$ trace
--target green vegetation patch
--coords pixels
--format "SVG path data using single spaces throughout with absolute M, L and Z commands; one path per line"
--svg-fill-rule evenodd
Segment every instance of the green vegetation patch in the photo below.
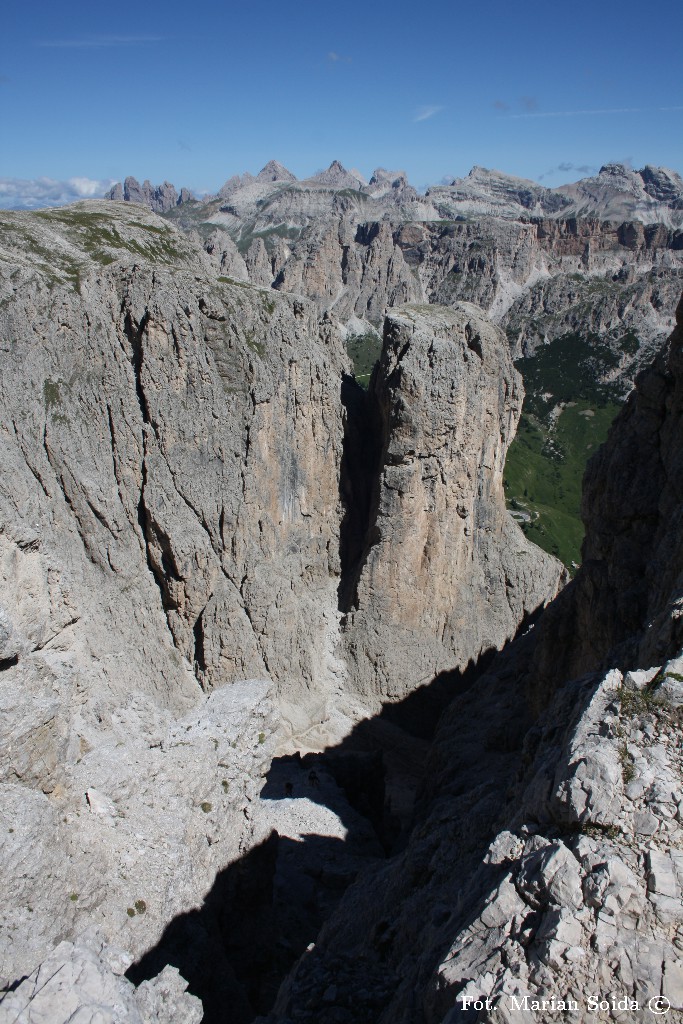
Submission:
M 670 704 L 665 695 L 658 691 L 665 677 L 661 672 L 645 686 L 639 690 L 622 684 L 618 691 L 621 711 L 627 718 L 634 718 L 641 715 L 652 714 L 656 715 L 670 709 Z
M 257 338 L 256 335 L 256 331 L 252 329 L 245 332 L 245 337 L 246 343 L 250 350 L 258 355 L 260 359 L 264 358 L 266 351 L 266 346 L 264 341 Z
M 524 411 L 544 420 L 558 403 L 566 403 L 584 399 L 596 405 L 603 405 L 612 400 L 619 401 L 620 390 L 613 385 L 602 383 L 606 376 L 619 365 L 619 359 L 598 335 L 567 334 L 539 347 L 531 357 L 517 361 L 515 365 L 523 377 L 526 394 Z
M 354 376 L 361 386 L 367 389 L 372 371 L 380 357 L 382 348 L 382 338 L 377 334 L 370 331 L 363 334 L 351 336 L 347 339 L 347 350 L 352 363 Z
M 43 393 L 45 408 L 48 409 L 61 403 L 60 384 L 62 382 L 55 382 L 49 379 L 44 382 L 43 389 Z
M 79 210 L 49 210 L 36 212 L 36 216 L 52 224 L 65 226 L 70 240 L 86 251 L 91 258 L 103 265 L 113 262 L 116 257 L 109 250 L 119 250 L 126 251 L 152 261 L 171 264 L 183 259 L 182 254 L 175 244 L 170 230 L 158 226 L 141 224 L 131 225 L 131 229 L 143 231 L 152 237 L 141 241 L 129 236 L 125 238 L 120 234 L 115 218 L 104 213 Z
M 528 538 L 560 559 L 571 570 L 579 564 L 584 530 L 580 515 L 582 481 L 587 461 L 605 440 L 610 426 L 622 403 L 620 389 L 603 381 L 619 360 L 597 336 L 567 335 L 539 348 L 533 356 L 519 361 L 516 366 L 523 375 L 526 392 L 523 412 L 516 437 L 509 449 L 505 468 L 504 483 L 508 506 Z

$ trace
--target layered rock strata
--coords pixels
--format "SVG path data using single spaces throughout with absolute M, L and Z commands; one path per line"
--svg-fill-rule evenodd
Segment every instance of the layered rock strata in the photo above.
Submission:
M 187 230 L 213 236 L 206 244 L 222 274 L 262 286 L 304 294 L 357 334 L 380 326 L 385 309 L 407 302 L 452 303 L 469 300 L 483 306 L 508 335 L 516 358 L 531 354 L 546 341 L 574 334 L 598 336 L 616 359 L 608 383 L 618 382 L 627 394 L 639 369 L 645 366 L 674 324 L 670 312 L 682 285 L 683 182 L 675 172 L 649 166 L 635 172 L 620 165 L 606 165 L 597 176 L 555 189 L 478 167 L 465 179 L 431 189 L 420 197 L 401 172 L 375 171 L 368 184 L 335 161 L 327 171 L 301 182 L 273 160 L 256 176 L 246 174 L 229 179 L 217 194 L 194 203 L 165 204 L 166 214 Z M 132 199 L 161 210 L 153 189 L 134 185 L 126 191 L 119 185 L 109 197 Z
M 427 302 L 450 305 L 465 300 L 483 306 L 507 334 L 516 358 L 533 353 L 543 342 L 572 333 L 593 334 L 612 347 L 618 360 L 617 374 L 630 384 L 638 369 L 650 360 L 673 324 L 670 312 L 680 291 L 683 272 L 680 234 L 659 225 L 621 224 L 587 220 L 512 222 L 489 217 L 470 223 L 354 224 L 351 218 L 315 231 L 308 230 L 291 248 L 277 276 L 259 278 L 259 283 L 305 294 L 343 323 L 354 318 L 377 325 L 386 309 L 404 302 Z M 638 340 L 635 352 L 619 345 L 628 333 Z
M 603 220 L 621 220 L 636 219 L 644 223 L 666 223 L 680 226 L 683 221 L 683 181 L 677 172 L 648 165 L 637 171 L 616 162 L 602 166 L 597 175 L 551 189 L 531 181 L 481 167 L 474 167 L 465 179 L 455 179 L 450 185 L 431 187 L 426 194 L 443 216 L 463 215 L 469 216 L 495 215 L 513 219 L 521 216 L 598 217 Z

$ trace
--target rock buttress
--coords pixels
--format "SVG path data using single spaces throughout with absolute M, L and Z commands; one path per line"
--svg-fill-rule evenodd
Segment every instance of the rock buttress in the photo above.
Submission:
M 516 631 L 523 620 L 556 594 L 563 572 L 559 563 L 528 542 L 506 512 L 502 480 L 505 455 L 519 419 L 523 392 L 504 337 L 475 306 L 460 303 L 456 308 L 405 306 L 387 316 L 382 358 L 371 383 L 371 397 L 378 411 L 382 447 L 364 553 L 355 594 L 349 598 L 345 632 L 351 674 L 360 693 L 398 699 L 445 669 L 463 669 L 487 650 L 500 648 Z

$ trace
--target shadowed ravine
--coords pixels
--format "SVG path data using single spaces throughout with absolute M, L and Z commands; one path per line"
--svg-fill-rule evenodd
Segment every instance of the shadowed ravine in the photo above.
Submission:
M 452 701 L 472 691 L 500 653 L 490 649 L 464 671 L 444 672 L 396 704 L 385 705 L 380 714 L 359 723 L 344 741 L 317 754 L 282 756 L 272 761 L 259 801 L 310 801 L 330 808 L 339 816 L 347 833 L 345 839 L 311 834 L 298 843 L 275 832 L 219 874 L 199 909 L 179 916 L 167 926 L 158 944 L 129 969 L 126 976 L 137 985 L 157 975 L 167 963 L 177 967 L 189 984 L 188 991 L 202 1000 L 205 1024 L 245 1024 L 270 1012 L 283 979 L 311 943 L 359 873 L 370 872 L 400 855 L 417 823 L 424 817 L 434 780 L 425 776 L 427 754 L 442 712 Z M 490 747 L 504 752 L 506 761 L 520 761 L 522 739 L 531 721 L 529 709 L 522 698 Z M 359 1023 L 376 1021 L 390 990 L 378 969 L 376 985 L 352 1019 Z M 496 814 L 480 840 L 488 843 Z M 499 795 L 501 808 L 508 794 L 501 788 Z M 527 634 L 531 622 L 526 622 L 518 632 Z

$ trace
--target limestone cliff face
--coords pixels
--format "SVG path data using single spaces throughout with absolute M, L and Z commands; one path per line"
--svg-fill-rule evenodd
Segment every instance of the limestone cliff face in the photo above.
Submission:
M 649 166 L 637 172 L 618 165 L 607 165 L 598 175 L 556 190 L 478 167 L 464 180 L 432 189 L 420 197 L 401 173 L 377 170 L 368 184 L 335 162 L 328 171 L 301 182 L 273 161 L 255 178 L 250 173 L 230 179 L 217 195 L 191 204 L 180 200 L 166 209 L 167 215 L 187 230 L 222 234 L 227 241 L 213 247 L 226 275 L 242 280 L 245 269 L 231 245 L 236 242 L 246 261 L 248 279 L 255 284 L 305 295 L 343 324 L 380 327 L 385 309 L 408 302 L 452 303 L 465 300 L 483 306 L 508 335 L 516 359 L 531 354 L 542 343 L 574 333 L 600 335 L 619 363 L 612 377 L 628 392 L 639 369 L 648 363 L 673 325 L 671 314 L 683 278 L 682 181 L 675 172 Z M 156 202 L 154 189 L 134 185 L 125 194 L 147 204 Z M 109 197 L 125 198 L 120 186 Z M 640 346 L 632 352 L 634 337 Z
M 0 863 L 10 896 L 0 923 L 0 980 L 31 975 L 58 941 L 84 935 L 85 946 L 61 947 L 48 964 L 88 963 L 103 985 L 134 1005 L 130 991 L 108 978 L 108 966 L 148 951 L 171 920 L 199 902 L 222 870 L 252 850 L 275 827 L 298 844 L 326 824 L 328 791 L 335 789 L 332 839 L 343 843 L 351 816 L 334 781 L 298 766 L 295 785 L 318 810 L 302 823 L 298 805 L 252 807 L 276 744 L 322 749 L 358 719 L 505 644 L 562 583 L 562 566 L 529 544 L 505 511 L 501 476 L 523 399 L 506 336 L 474 305 L 403 305 L 387 317 L 382 356 L 367 395 L 353 382 L 333 319 L 304 297 L 224 280 L 229 266 L 242 272 L 239 253 L 216 236 L 207 250 L 159 218 L 129 204 L 82 203 L 66 210 L 2 216 L 0 280 L 0 734 Z M 604 984 L 615 982 L 615 960 L 635 919 L 644 938 L 620 976 L 671 986 L 662 924 L 682 886 L 669 848 L 679 841 L 678 754 L 644 749 L 643 735 L 681 737 L 675 723 L 630 713 L 651 697 L 636 669 L 662 667 L 672 693 L 680 679 L 681 615 L 681 327 L 665 357 L 645 377 L 587 478 L 586 566 L 546 617 L 447 711 L 430 754 L 419 827 L 398 860 L 378 866 L 379 848 L 367 821 L 343 871 L 335 848 L 319 885 L 337 890 L 355 874 L 365 844 L 376 864 L 369 888 L 359 885 L 298 974 L 284 987 L 277 1012 L 289 1020 L 325 1019 L 329 988 L 368 995 L 376 1020 L 439 1024 L 474 977 L 486 977 L 489 995 L 521 984 L 535 994 L 549 991 L 562 970 L 576 988 L 587 982 L 575 963 L 597 948 Z M 503 256 L 478 252 L 470 226 L 357 227 L 345 214 L 320 236 L 317 259 L 289 261 L 296 248 L 253 242 L 243 265 L 356 315 L 379 316 L 382 302 L 422 296 L 422 282 L 449 275 L 467 251 L 467 277 L 490 296 L 502 278 Z M 537 225 L 508 225 L 509 273 L 527 281 L 540 251 Z M 647 869 L 620 838 L 596 828 L 656 836 Z M 577 236 L 559 226 L 556 242 L 576 261 Z M 13 1004 L 23 1013 L 41 984 L 37 974 Z M 314 847 L 296 884 L 306 893 L 317 855 Z M 280 760 L 269 792 L 294 785 Z M 255 188 L 292 185 L 276 167 Z M 621 766 L 628 755 L 640 781 L 630 790 Z M 647 230 L 632 240 L 640 259 L 649 252 Z M 179 980 L 164 979 L 181 1004 Z M 602 907 L 620 914 L 613 929 Z
M 231 238 L 227 233 L 216 230 L 210 234 L 204 243 L 204 248 L 221 275 L 228 277 L 239 282 L 248 282 L 250 278 L 246 263 Z
M 255 178 L 249 173 L 229 180 L 218 195 L 189 205 L 166 184 L 159 189 L 130 180 L 112 190 L 108 198 L 129 199 L 163 210 L 189 230 L 220 228 L 240 244 L 252 283 L 306 295 L 344 324 L 357 318 L 379 327 L 386 308 L 408 302 L 474 302 L 484 307 L 509 336 L 516 358 L 532 353 L 542 342 L 573 333 L 595 333 L 604 336 L 621 363 L 614 373 L 628 391 L 638 370 L 648 363 L 674 324 L 670 314 L 681 286 L 683 183 L 675 171 L 647 166 L 638 172 L 616 164 L 604 166 L 596 176 L 555 190 L 478 166 L 464 179 L 417 194 L 401 172 L 376 171 L 368 185 L 335 161 L 328 170 L 301 183 L 274 161 Z M 637 353 L 623 353 L 618 344 L 625 334 L 634 335 L 641 344 Z M 227 276 L 242 276 L 241 262 L 232 255 L 224 260 Z
M 487 649 L 498 648 L 514 634 L 523 618 L 556 595 L 562 572 L 560 564 L 528 543 L 505 509 L 502 481 L 505 456 L 521 411 L 521 380 L 513 368 L 504 336 L 474 306 L 464 304 L 451 308 L 407 306 L 388 315 L 381 361 L 371 384 L 371 399 L 376 405 L 381 444 L 368 531 L 356 571 L 358 579 L 354 595 L 350 595 L 346 634 L 356 684 L 362 693 L 377 688 L 383 697 L 401 697 L 445 669 L 463 668 Z
M 675 655 L 683 644 L 683 625 L 680 614 L 683 561 L 683 452 L 681 448 L 681 429 L 683 425 L 683 299 L 677 308 L 677 326 L 661 356 L 637 380 L 635 392 L 612 429 L 609 440 L 588 466 L 584 486 L 583 513 L 586 524 L 586 540 L 583 552 L 584 569 L 576 600 L 580 606 L 595 605 L 600 609 L 598 618 L 581 624 L 581 636 L 598 638 L 601 651 L 637 637 L 637 660 L 645 666 Z M 625 494 L 618 481 L 629 481 Z
M 85 742 L 133 690 L 182 713 L 200 692 L 237 679 L 266 676 L 278 684 L 284 716 L 295 731 L 346 685 L 337 647 L 342 507 L 340 484 L 344 424 L 339 380 L 345 364 L 341 342 L 328 319 L 319 324 L 313 306 L 293 297 L 225 283 L 202 250 L 159 220 L 128 205 L 82 203 L 67 211 L 7 216 L 3 306 L 5 449 L 2 550 L 6 593 L 5 655 L 10 670 L 47 644 L 66 650 L 79 666 L 98 665 L 84 702 L 83 727 L 72 725 L 67 693 L 55 718 L 50 701 L 32 701 L 30 720 L 45 731 L 45 756 L 6 766 L 6 773 L 54 789 L 66 750 L 80 728 Z M 505 514 L 501 484 L 504 456 L 519 414 L 522 393 L 502 336 L 472 306 L 449 311 L 408 308 L 389 320 L 382 366 L 373 388 L 381 435 L 367 559 L 345 567 L 346 578 L 360 574 L 347 625 L 354 692 L 397 696 L 430 673 L 460 665 L 510 636 L 526 614 L 555 591 L 559 566 L 529 546 Z M 399 634 L 414 648 L 413 669 L 397 671 Z M 367 635 L 378 623 L 387 664 L 379 664 Z M 391 235 L 380 232 L 371 239 L 365 273 L 373 267 L 373 240 L 382 246 Z
M 342 343 L 309 302 L 220 282 L 203 251 L 155 217 L 134 207 L 83 203 L 66 210 L 3 217 L 0 311 L 2 402 L 0 497 L 0 750 L 3 878 L 15 896 L 3 912 L 0 973 L 5 982 L 32 971 L 54 942 L 93 923 L 136 956 L 155 941 L 164 925 L 208 891 L 215 874 L 250 842 L 248 807 L 259 787 L 276 725 L 285 732 L 306 726 L 340 684 L 336 654 L 340 506 L 339 479 L 343 432 L 338 380 L 345 365 Z
M 582 569 L 543 629 L 544 639 L 536 658 L 536 672 L 540 679 L 556 676 L 558 661 L 562 659 L 567 675 L 599 667 L 609 655 L 612 663 L 647 667 L 677 654 L 683 642 L 681 619 L 681 572 L 683 568 L 681 482 L 683 471 L 680 440 L 683 409 L 683 303 L 678 303 L 678 326 L 652 365 L 638 377 L 635 390 L 613 426 L 606 444 L 591 460 L 586 471 L 582 512 L 586 527 Z
M 445 711 L 430 750 L 416 823 L 405 850 L 352 887 L 310 951 L 283 985 L 269 1022 L 354 1021 L 358 1005 L 377 1024 L 452 1024 L 459 1020 L 504 1024 L 618 1019 L 637 1024 L 653 1011 L 679 1021 L 683 1012 L 683 827 L 682 779 L 683 635 L 681 625 L 683 494 L 681 487 L 681 312 L 679 324 L 663 354 L 644 375 L 586 475 L 584 500 L 587 529 L 583 568 L 533 630 L 516 641 Z M 331 984 L 340 1013 L 327 1012 Z
M 488 216 L 472 222 L 394 222 L 358 223 L 358 212 L 325 218 L 310 226 L 285 252 L 268 254 L 263 240 L 257 238 L 250 250 L 250 276 L 256 283 L 306 295 L 343 323 L 357 318 L 379 326 L 385 310 L 409 301 L 450 305 L 465 300 L 481 305 L 507 333 L 515 358 L 531 354 L 546 341 L 573 333 L 601 335 L 619 359 L 617 374 L 629 388 L 637 370 L 648 362 L 674 324 L 670 314 L 679 292 L 682 272 L 680 232 L 658 225 L 601 221 L 594 218 L 516 221 Z M 629 331 L 641 342 L 637 352 L 624 352 L 619 343 Z
M 621 354 L 616 343 L 629 330 L 641 340 L 640 363 L 647 362 L 673 325 L 669 315 L 680 289 L 681 260 L 677 233 L 660 225 L 618 224 L 590 219 L 539 220 L 523 223 L 488 217 L 473 223 L 403 225 L 395 237 L 406 261 L 416 273 L 429 300 L 448 304 L 463 299 L 482 305 L 509 336 L 515 358 L 532 353 L 542 342 L 571 333 L 599 333 L 607 342 L 614 335 L 615 351 Z
M 79 288 L 54 288 L 31 272 L 7 278 L 4 339 L 9 360 L 4 378 L 4 406 L 12 431 L 10 451 L 26 485 L 4 479 L 11 522 L 25 524 L 27 506 L 48 518 L 60 515 L 60 530 L 41 529 L 41 542 L 71 561 L 70 546 L 103 576 L 103 586 L 126 587 L 157 611 L 153 619 L 171 632 L 175 654 L 185 666 L 194 666 L 204 688 L 268 670 L 274 679 L 287 672 L 310 682 L 319 654 L 296 640 L 297 586 L 312 599 L 311 610 L 303 614 L 309 636 L 313 607 L 334 606 L 339 504 L 338 483 L 342 436 L 338 379 L 343 362 L 342 346 L 328 327 L 320 333 L 313 308 L 300 301 L 242 289 L 212 280 L 141 266 L 115 264 L 85 273 Z M 319 584 L 332 597 L 312 596 Z M 149 585 L 157 587 L 156 599 L 150 602 Z
M 381 324 L 385 308 L 423 299 L 423 291 L 420 283 L 404 259 L 400 247 L 395 244 L 390 226 L 384 223 L 357 226 L 343 216 L 339 222 L 298 243 L 285 260 L 279 273 L 271 280 L 277 289 L 303 294 L 313 299 L 321 310 L 329 311 L 337 319 L 344 322 L 354 318 Z

